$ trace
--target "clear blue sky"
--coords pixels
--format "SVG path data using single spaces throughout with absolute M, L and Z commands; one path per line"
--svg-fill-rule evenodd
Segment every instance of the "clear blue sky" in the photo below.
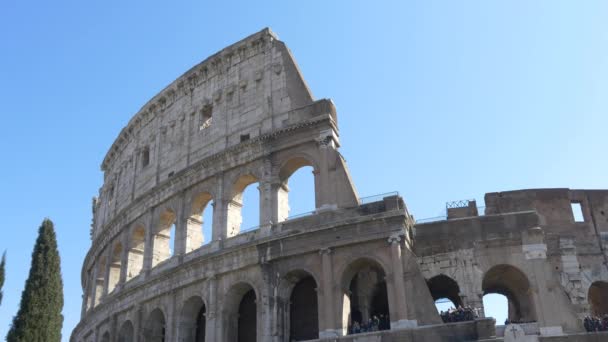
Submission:
M 0 136 L 1 228 L 0 251 L 7 249 L 8 259 L 4 301 L 0 307 L 0 336 L 5 336 L 12 316 L 16 313 L 38 227 L 44 217 L 50 217 L 57 227 L 66 299 L 65 309 L 64 342 L 79 319 L 81 302 L 80 265 L 90 244 L 91 199 L 103 182 L 99 164 L 121 128 L 146 101 L 189 68 L 225 46 L 269 25 L 291 48 L 316 98 L 332 97 L 339 111 L 342 149 L 361 196 L 397 190 L 403 195 L 411 211 L 418 219 L 442 214 L 445 201 L 472 198 L 482 199 L 485 192 L 536 187 L 607 188 L 606 132 L 608 125 L 608 1 L 397 1 L 393 2 L 325 1 L 242 2 L 228 1 L 118 1 L 86 2 L 5 0 L 0 2 L 0 114 L 4 128 Z

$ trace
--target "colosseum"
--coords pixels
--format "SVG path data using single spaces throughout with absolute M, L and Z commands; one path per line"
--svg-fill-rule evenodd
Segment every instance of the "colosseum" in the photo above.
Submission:
M 105 181 L 93 203 L 92 243 L 83 264 L 81 276 L 83 294 L 81 320 L 72 333 L 70 342 L 151 341 L 224 341 L 228 342 L 321 340 L 326 341 L 608 341 L 608 332 L 585 332 L 583 317 L 608 314 L 608 190 L 533 189 L 486 194 L 483 213 L 472 200 L 448 203 L 445 216 L 431 221 L 416 221 L 397 193 L 360 199 L 340 151 L 337 111 L 330 99 L 314 100 L 288 48 L 267 28 L 219 51 L 185 73 L 145 104 L 123 129 L 101 162 Z M 288 181 L 293 173 L 304 166 L 313 168 L 315 210 L 307 215 L 291 216 Z M 496 292 L 508 298 L 509 325 L 503 326 L 484 316 L 482 296 Z M 254 229 L 242 228 L 243 189 L 257 183 L 259 191 L 259 226 Z M 442 297 L 461 307 L 475 308 L 473 318 L 445 323 L 434 304 Z M 212 211 L 211 233 L 203 237 L 203 212 Z M 354 330 L 366 322 L 373 323 L 365 333 Z

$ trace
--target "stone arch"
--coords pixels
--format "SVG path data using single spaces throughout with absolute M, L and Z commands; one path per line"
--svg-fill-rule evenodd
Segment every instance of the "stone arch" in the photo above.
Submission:
M 110 336 L 109 332 L 106 331 L 102 336 L 100 340 L 100 342 L 110 342 Z
M 361 323 L 366 322 L 375 316 L 381 321 L 380 330 L 390 329 L 390 321 L 389 314 L 390 312 L 386 279 L 386 268 L 378 261 L 372 258 L 366 257 L 355 260 L 346 267 L 342 274 L 341 280 L 342 296 L 342 318 L 341 322 L 343 330 L 350 326 L 355 322 Z
M 186 300 L 184 304 L 181 312 L 178 330 L 178 340 L 184 342 L 205 342 L 206 324 L 206 306 L 202 298 L 198 296 L 194 296 Z
M 134 226 L 129 236 L 129 248 L 127 264 L 127 272 L 126 277 L 127 281 L 135 277 L 140 274 L 143 267 L 145 247 L 145 237 L 146 231 L 143 225 L 139 224 Z
M 530 283 L 526 275 L 519 269 L 511 265 L 502 264 L 491 267 L 485 274 L 482 281 L 482 289 L 484 295 L 494 293 L 503 295 L 507 298 L 509 307 L 508 318 L 511 322 L 529 322 L 536 321 L 536 315 L 534 307 Z
M 588 300 L 590 308 L 592 315 L 598 316 L 602 316 L 608 314 L 608 282 L 604 281 L 595 281 L 590 285 L 588 292 Z
M 227 237 L 231 237 L 240 233 L 243 227 L 241 227 L 243 220 L 242 216 L 243 200 L 243 194 L 246 188 L 254 184 L 259 183 L 259 178 L 250 173 L 248 173 L 238 177 L 234 182 L 230 194 L 230 201 L 228 204 L 228 214 Z M 261 208 L 258 208 L 258 213 L 261 213 Z M 261 205 L 261 199 L 260 201 L 260 207 Z M 250 228 L 249 226 L 244 228 Z
M 277 221 L 281 222 L 285 220 L 289 217 L 291 207 L 289 203 L 289 192 L 290 190 L 288 184 L 290 177 L 296 172 L 302 168 L 309 167 L 313 169 L 314 180 L 313 181 L 313 186 L 311 190 L 315 195 L 315 208 L 319 207 L 319 198 L 317 198 L 317 185 L 318 181 L 317 178 L 318 168 L 316 164 L 310 156 L 303 154 L 296 154 L 285 160 L 279 169 L 278 175 L 280 183 L 273 191 L 276 191 L 277 203 L 278 206 L 277 211 Z
M 316 172 L 319 168 L 315 158 L 307 154 L 303 153 L 295 153 L 284 159 L 280 164 L 278 176 L 281 181 L 285 181 L 295 172 L 302 167 L 307 166 L 311 166 Z
M 134 340 L 134 329 L 133 325 L 131 321 L 127 320 L 122 324 L 118 334 L 118 337 L 117 342 L 133 342 Z
M 196 194 L 192 197 L 189 216 L 187 219 L 186 231 L 186 253 L 190 252 L 202 246 L 205 242 L 210 240 L 211 236 L 205 236 L 203 230 L 203 226 L 205 223 L 203 217 L 206 210 L 211 210 L 213 213 L 213 198 L 212 193 L 205 191 Z M 214 222 L 207 222 L 206 224 L 210 225 Z
M 443 274 L 439 274 L 427 280 L 427 285 L 434 301 L 444 298 L 448 299 L 453 303 L 454 307 L 463 306 L 462 300 L 460 296 L 460 289 L 458 284 L 455 280 L 448 276 Z
M 248 283 L 242 282 L 231 287 L 227 293 L 225 298 L 224 309 L 224 317 L 226 342 L 253 342 L 257 341 L 258 329 L 258 317 L 259 311 L 257 303 L 258 294 L 254 287 Z
M 318 282 L 312 274 L 304 270 L 297 270 L 288 273 L 284 278 L 285 282 L 289 288 L 289 298 L 288 307 L 286 311 L 288 315 L 286 322 L 288 322 L 288 328 L 287 332 L 289 337 L 288 341 L 298 341 L 318 339 L 319 333 L 318 295 L 317 297 Z
M 163 312 L 160 308 L 156 308 L 149 314 L 144 327 L 143 337 L 146 342 L 167 342 L 166 329 L 166 323 L 165 316 Z
M 166 260 L 172 256 L 174 250 L 174 246 L 171 246 L 172 234 L 175 234 L 176 215 L 174 210 L 170 208 L 165 208 L 160 214 L 158 224 L 153 235 L 153 250 L 152 267 L 153 267 Z
M 120 280 L 121 269 L 122 267 L 122 262 L 123 244 L 119 241 L 114 243 L 112 249 L 111 258 L 109 267 L 108 282 L 108 294 L 114 291 L 116 287 Z

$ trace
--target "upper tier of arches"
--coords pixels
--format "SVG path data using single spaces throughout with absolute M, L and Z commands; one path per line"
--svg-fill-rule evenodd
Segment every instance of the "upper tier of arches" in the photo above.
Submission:
M 99 235 L 102 229 L 126 208 L 162 184 L 199 162 L 203 162 L 247 141 L 252 141 L 283 128 L 307 121 L 318 113 L 304 109 L 314 104 L 313 98 L 288 49 L 270 30 L 264 29 L 220 51 L 185 73 L 145 104 L 121 132 L 105 156 L 101 167 L 104 174 L 104 183 L 93 205 L 94 216 L 93 235 Z M 207 174 L 214 174 L 218 167 L 213 167 Z

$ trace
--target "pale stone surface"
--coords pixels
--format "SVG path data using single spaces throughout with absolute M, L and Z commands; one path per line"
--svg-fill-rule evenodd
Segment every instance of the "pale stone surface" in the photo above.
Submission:
M 299 312 L 291 310 L 297 289 L 308 281 L 306 303 L 317 302 L 317 310 L 305 314 L 316 316 L 308 326 L 315 338 L 344 341 L 429 341 L 490 339 L 496 334 L 492 320 L 443 324 L 435 308 L 434 299 L 446 298 L 484 313 L 482 297 L 487 293 L 502 293 L 510 299 L 509 320 L 527 322 L 528 335 L 519 325 L 506 326 L 505 342 L 512 327 L 525 333 L 515 336 L 522 341 L 536 340 L 538 335 L 560 335 L 583 331 L 581 318 L 590 313 L 608 312 L 608 302 L 602 298 L 607 287 L 608 190 L 535 189 L 486 194 L 485 215 L 480 216 L 473 200 L 447 206 L 447 220 L 416 224 L 399 195 L 381 196 L 371 203 L 361 203 L 341 154 L 336 110 L 331 100 L 314 100 L 287 47 L 267 28 L 228 47 L 192 68 L 144 105 L 122 131 L 103 160 L 104 183 L 93 203 L 92 244 L 82 266 L 82 319 L 72 332 L 71 341 L 157 341 L 194 341 L 197 318 L 204 308 L 205 340 L 236 342 L 242 301 L 252 294 L 257 341 L 290 341 Z M 314 168 L 315 211 L 307 216 L 290 218 L 288 179 L 293 172 L 306 165 Z M 242 225 L 243 190 L 256 183 L 260 194 L 259 228 L 248 231 Z M 367 320 L 385 309 L 392 330 L 345 337 L 353 319 Z M 213 212 L 211 236 L 203 236 L 201 227 L 205 210 Z M 570 205 L 574 202 L 582 205 L 584 222 L 574 222 Z

